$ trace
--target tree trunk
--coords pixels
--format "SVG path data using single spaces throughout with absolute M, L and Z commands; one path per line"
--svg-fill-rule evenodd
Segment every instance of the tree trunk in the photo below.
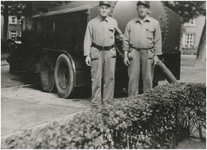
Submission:
M 200 62 L 205 62 L 206 60 L 206 20 L 204 26 L 202 33 L 198 48 L 197 55 L 197 56 L 196 60 Z
M 7 39 L 8 25 L 8 16 L 9 18 L 8 13 L 8 6 L 5 2 L 4 6 L 4 10 L 3 17 L 4 15 L 3 29 L 3 38 L 2 36 L 4 43 Z
M 26 17 L 34 15 L 33 14 L 33 2 L 31 1 L 27 1 L 26 4 L 26 15 L 25 13 Z

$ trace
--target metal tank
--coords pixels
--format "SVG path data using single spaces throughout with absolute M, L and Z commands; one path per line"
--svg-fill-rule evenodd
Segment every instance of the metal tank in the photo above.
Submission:
M 180 50 L 179 48 L 180 44 L 181 24 L 181 20 L 180 16 L 168 8 L 164 6 L 162 2 L 158 1 L 150 1 L 150 11 L 149 15 L 159 21 L 161 29 L 162 37 L 162 48 L 163 54 L 160 58 L 171 71 L 177 79 L 180 79 Z M 112 14 L 111 16 L 117 20 L 119 27 L 123 33 L 124 33 L 126 25 L 129 21 L 136 17 L 137 15 L 136 5 L 137 1 L 117 1 L 119 2 L 114 2 L 112 8 Z M 164 80 L 164 77 L 158 69 L 156 69 L 155 72 L 155 81 Z M 122 48 L 119 45 L 120 49 Z
M 180 78 L 180 44 L 181 24 L 181 20 L 180 16 L 171 10 L 169 8 L 165 7 L 163 3 L 159 1 L 150 1 L 150 10 L 149 15 L 155 19 L 159 21 L 161 29 L 162 39 L 162 48 L 163 54 L 164 55 L 160 56 L 161 61 L 163 61 L 162 66 L 165 65 L 169 69 L 168 72 L 170 71 L 171 72 L 169 78 L 176 78 L 178 81 Z M 127 23 L 138 15 L 137 13 L 136 6 L 137 1 L 112 1 L 112 5 L 111 12 L 110 16 L 116 19 L 118 23 L 119 28 L 121 29 L 122 33 L 124 33 Z M 126 79 L 128 78 L 126 66 L 123 65 L 122 60 L 123 54 L 122 47 L 122 43 L 116 43 L 117 49 L 119 56 L 117 59 L 117 67 L 116 69 L 121 72 L 121 76 L 118 74 L 116 74 L 117 83 L 116 84 L 117 87 L 126 87 L 128 83 L 127 80 L 122 80 L 123 78 Z M 155 73 L 154 80 L 155 86 L 159 81 L 167 79 L 165 74 L 164 76 L 162 71 L 159 71 L 163 69 L 164 68 L 160 68 L 159 69 L 160 65 L 155 66 Z M 97 16 L 98 12 L 98 6 L 91 8 L 88 12 L 88 20 L 90 20 Z M 76 1 L 70 4 L 75 5 Z M 98 3 L 96 2 L 89 2 L 92 3 Z M 121 82 L 117 82 L 121 80 L 123 81 Z
M 85 63 L 85 58 L 83 55 L 83 44 L 85 32 L 88 21 L 89 21 L 98 15 L 99 1 L 71 1 L 70 3 L 64 6 L 58 7 L 48 12 L 33 16 L 28 17 L 23 20 L 22 37 L 22 43 L 16 46 L 15 54 L 11 56 L 12 60 L 9 61 L 11 67 L 16 68 L 16 66 L 29 72 L 37 74 L 39 77 L 43 90 L 47 92 L 52 92 L 56 86 L 56 88 L 60 96 L 61 97 L 68 98 L 77 89 L 84 87 L 90 87 L 91 82 L 90 75 L 90 67 L 87 67 Z M 152 1 L 149 15 L 156 19 L 160 22 L 163 41 L 163 54 L 160 58 L 164 64 L 162 70 L 166 66 L 179 81 L 180 77 L 180 50 L 179 52 L 180 40 L 181 20 L 178 15 L 166 7 L 159 1 Z M 128 22 L 132 19 L 137 16 L 136 5 L 137 1 L 112 1 L 112 7 L 111 16 L 117 20 L 119 27 L 123 33 Z M 127 88 L 128 82 L 127 68 L 123 63 L 123 58 L 122 43 L 116 41 L 117 54 L 116 73 L 116 90 L 120 89 Z M 161 80 L 165 80 L 166 74 L 163 76 L 163 72 L 156 68 L 155 73 L 154 84 Z

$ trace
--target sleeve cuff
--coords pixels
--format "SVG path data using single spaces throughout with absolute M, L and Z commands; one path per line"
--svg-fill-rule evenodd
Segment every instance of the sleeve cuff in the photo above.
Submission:
M 130 49 L 131 48 L 127 46 L 123 46 L 123 51 L 129 51 Z
M 87 53 L 84 53 L 84 56 L 91 56 Z

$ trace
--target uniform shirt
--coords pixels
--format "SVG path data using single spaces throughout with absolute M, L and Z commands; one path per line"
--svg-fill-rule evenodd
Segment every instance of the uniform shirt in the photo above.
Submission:
M 103 21 L 102 18 L 99 16 L 97 16 L 97 17 L 89 21 L 89 23 L 88 23 L 85 35 L 84 44 L 84 56 L 89 56 L 90 54 L 91 47 L 92 43 L 95 43 L 96 45 L 103 46 L 111 46 L 114 44 L 115 40 L 115 34 L 117 35 L 116 38 L 120 40 L 123 40 L 123 36 L 119 28 L 118 29 L 117 21 L 114 19 L 110 17 L 106 17 Z
M 130 47 L 134 47 L 140 49 L 149 49 L 153 48 L 155 51 L 155 55 L 161 55 L 162 53 L 162 40 L 160 26 L 158 21 L 148 16 L 147 15 L 143 21 L 141 21 L 141 19 L 137 17 L 132 20 L 127 24 L 124 35 L 124 43 L 123 50 L 128 51 L 130 50 Z

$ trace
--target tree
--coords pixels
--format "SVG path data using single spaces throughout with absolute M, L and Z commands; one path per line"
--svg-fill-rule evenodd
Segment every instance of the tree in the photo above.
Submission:
M 4 42 L 7 40 L 8 24 L 8 19 L 9 15 L 13 15 L 17 16 L 18 19 L 20 19 L 20 16 L 24 15 L 26 13 L 25 9 L 28 2 L 24 1 L 3 1 L 1 2 L 2 6 L 2 14 L 4 18 L 3 25 L 3 34 L 2 38 Z
M 202 32 L 201 39 L 199 45 L 197 55 L 197 59 L 196 57 L 197 61 L 199 61 L 204 62 L 206 59 L 205 55 L 206 57 L 206 22 L 205 24 Z
M 1 3 L 3 3 L 2 10 L 4 11 L 2 13 L 4 17 L 3 28 L 3 33 L 2 40 L 5 41 L 6 41 L 7 34 L 8 28 L 8 6 L 12 3 L 10 1 L 6 2 L 6 1 Z
M 32 16 L 33 7 L 37 6 L 36 5 L 40 6 L 49 7 L 53 7 L 63 5 L 69 2 L 61 1 L 44 1 L 40 2 L 36 1 L 1 1 L 1 6 L 2 10 L 1 12 L 4 17 L 3 26 L 3 33 L 2 40 L 5 42 L 7 40 L 8 24 L 8 19 L 9 15 L 13 15 L 17 16 L 17 19 L 20 19 L 21 16 Z
M 183 23 L 186 22 L 187 22 L 191 19 L 195 18 L 201 15 L 206 16 L 206 1 L 164 1 L 165 6 L 171 9 L 180 15 L 182 18 Z M 206 22 L 205 20 L 205 24 L 203 29 L 201 38 L 199 44 L 197 52 L 197 61 L 205 61 L 206 59 Z

